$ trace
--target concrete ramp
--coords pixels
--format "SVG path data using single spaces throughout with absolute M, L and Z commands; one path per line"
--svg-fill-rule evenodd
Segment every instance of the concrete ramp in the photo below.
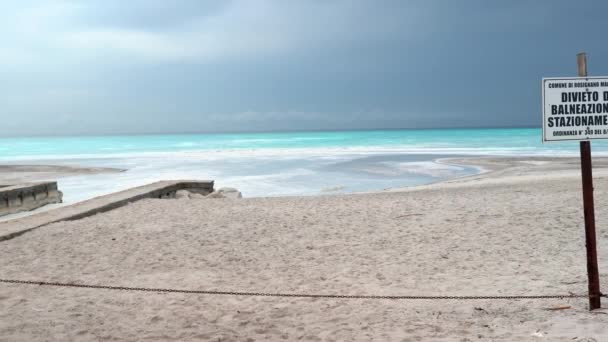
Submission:
M 79 219 L 121 207 L 129 203 L 148 198 L 173 198 L 177 190 L 186 190 L 197 193 L 206 194 L 210 193 L 214 191 L 214 181 L 206 180 L 202 181 L 186 180 L 179 180 L 177 181 L 161 181 L 98 197 L 70 205 L 10 221 L 0 222 L 0 241 L 7 240 L 23 234 L 29 231 L 51 223 L 62 221 Z
M 58 189 L 57 182 L 34 182 L 28 183 L 9 185 L 0 185 L 0 216 L 2 216 L 31 210 L 53 203 L 62 203 L 62 193 Z

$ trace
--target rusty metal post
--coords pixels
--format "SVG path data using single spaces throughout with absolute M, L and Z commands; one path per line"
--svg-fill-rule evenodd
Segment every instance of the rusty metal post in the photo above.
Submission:
M 585 228 L 585 235 L 587 258 L 588 286 L 590 310 L 601 308 L 600 286 L 597 256 L 594 204 L 592 166 L 591 149 L 591 145 L 590 141 L 580 141 L 580 152 L 582 183 L 584 212 Z M 579 53 L 577 56 L 578 76 L 583 77 L 587 77 L 587 62 L 585 53 Z

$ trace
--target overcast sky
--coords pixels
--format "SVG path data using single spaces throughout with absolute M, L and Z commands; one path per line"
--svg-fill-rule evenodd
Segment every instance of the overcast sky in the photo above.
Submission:
M 607 1 L 528 1 L 506 0 L 499 1 L 261 0 L 173 0 L 23 1 L 0 1 L 0 135 L 28 135 L 339 129 L 517 126 L 540 126 L 541 77 L 576 75 L 576 52 L 588 52 L 590 75 L 608 75 Z

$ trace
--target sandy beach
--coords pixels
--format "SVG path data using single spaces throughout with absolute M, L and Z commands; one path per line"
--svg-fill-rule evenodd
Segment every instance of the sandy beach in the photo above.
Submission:
M 76 221 L 54 223 L 0 243 L 0 278 L 138 287 L 230 291 L 363 295 L 388 295 L 459 296 L 586 294 L 587 288 L 581 186 L 578 158 L 472 158 L 442 162 L 478 166 L 487 171 L 482 174 L 430 185 L 375 193 L 310 197 L 223 199 L 146 199 L 115 210 Z M 275 340 L 340 341 L 344 340 L 443 341 L 604 341 L 608 339 L 608 309 L 589 312 L 586 298 L 523 300 L 364 300 L 248 297 L 136 292 L 7 284 L 0 284 L 0 340 L 15 341 L 50 340 L 256 341 Z M 608 159 L 596 158 L 594 162 L 598 248 L 601 281 L 605 292 L 608 280 Z

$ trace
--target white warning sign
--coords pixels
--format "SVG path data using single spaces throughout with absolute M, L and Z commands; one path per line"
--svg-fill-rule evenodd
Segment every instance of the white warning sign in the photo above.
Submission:
M 542 83 L 543 105 L 543 142 L 551 141 L 608 139 L 608 77 L 579 77 L 575 78 L 543 78 Z

